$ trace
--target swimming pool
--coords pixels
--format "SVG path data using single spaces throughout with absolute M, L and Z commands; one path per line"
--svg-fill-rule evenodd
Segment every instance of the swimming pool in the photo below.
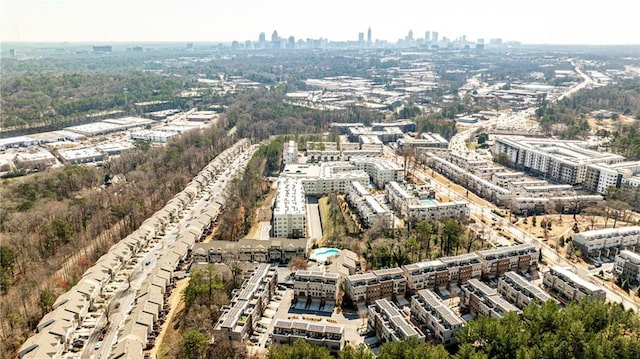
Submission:
M 314 250 L 313 250 L 309 257 L 310 259 L 315 260 L 318 262 L 325 262 L 328 258 L 338 254 L 339 253 L 339 249 L 335 248 L 318 248 Z
M 437 205 L 438 203 L 438 201 L 434 199 L 423 199 L 425 200 L 420 200 L 421 205 L 426 206 L 433 205 Z

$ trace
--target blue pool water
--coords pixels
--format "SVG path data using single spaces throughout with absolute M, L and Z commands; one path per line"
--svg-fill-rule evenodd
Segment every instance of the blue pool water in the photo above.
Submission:
M 319 248 L 314 250 L 310 256 L 311 259 L 314 259 L 319 262 L 324 262 L 330 257 L 338 254 L 339 250 L 335 248 Z
M 421 204 L 424 206 L 438 204 L 438 203 L 439 202 L 434 199 L 427 199 L 423 200 L 420 200 Z

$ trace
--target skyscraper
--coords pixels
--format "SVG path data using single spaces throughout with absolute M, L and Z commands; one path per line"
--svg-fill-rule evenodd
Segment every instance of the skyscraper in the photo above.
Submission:
M 372 42 L 372 34 L 371 29 L 369 26 L 367 33 L 367 42 L 368 46 L 371 46 Z
M 272 47 L 275 49 L 281 48 L 280 39 L 276 30 L 274 30 L 271 37 Z
M 363 32 L 359 32 L 358 37 L 358 42 L 359 46 L 363 46 L 364 44 L 364 34 Z
M 259 42 L 260 44 L 264 44 L 266 40 L 266 36 L 264 32 L 261 32 L 259 35 Z
M 438 43 L 438 34 L 439 36 L 438 32 L 433 31 L 435 32 L 432 33 L 432 42 L 436 44 Z
M 425 43 L 429 43 L 431 39 L 430 32 L 431 31 L 425 31 L 424 39 Z
M 414 31 L 410 30 L 405 39 L 406 42 L 412 42 L 414 40 L 413 37 L 413 32 Z

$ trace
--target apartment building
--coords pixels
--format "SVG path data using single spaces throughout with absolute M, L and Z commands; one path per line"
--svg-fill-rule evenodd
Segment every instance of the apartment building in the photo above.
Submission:
M 597 285 L 582 278 L 568 268 L 560 266 L 552 266 L 549 271 L 544 274 L 543 279 L 543 285 L 548 291 L 562 302 L 566 303 L 572 301 L 577 301 L 583 298 L 600 298 L 605 299 L 606 295 L 605 291 Z
M 337 298 L 340 276 L 336 273 L 331 273 L 316 271 L 297 270 L 293 277 L 294 301 L 319 299 L 326 302 L 335 303 Z
M 403 266 L 402 268 L 406 278 L 408 288 L 412 290 L 445 288 L 451 285 L 460 285 L 473 278 L 479 278 L 482 274 L 482 265 L 478 256 L 474 253 L 463 254 L 463 255 L 448 257 L 444 257 L 434 260 L 415 263 Z
M 292 178 L 282 177 L 278 180 L 278 191 L 273 210 L 273 234 L 275 237 L 288 238 L 298 238 L 306 236 L 306 208 L 305 193 L 301 181 Z
M 274 343 L 281 344 L 293 344 L 296 340 L 301 339 L 313 345 L 321 346 L 327 348 L 331 353 L 336 354 L 345 347 L 344 331 L 344 327 L 340 325 L 335 325 L 323 324 L 312 322 L 308 322 L 297 320 L 290 320 L 276 319 L 274 326 L 272 339 Z
M 424 152 L 423 154 L 426 158 L 427 164 L 436 171 L 441 174 L 459 184 L 463 185 L 471 191 L 497 204 L 501 205 L 508 204 L 513 196 L 510 191 L 483 178 L 447 160 L 442 158 L 431 152 Z
M 384 208 L 370 193 L 368 189 L 358 182 L 352 182 L 351 186 L 347 188 L 346 197 L 347 202 L 355 209 L 361 222 L 366 226 L 370 226 L 379 219 L 387 219 L 391 224 L 392 217 L 392 213 Z
M 523 309 L 531 302 L 535 300 L 542 302 L 546 302 L 548 300 L 553 300 L 548 294 L 515 272 L 507 272 L 499 279 L 498 283 L 497 292 L 508 301 L 521 309 Z
M 506 188 L 510 183 L 524 180 L 525 176 L 523 172 L 514 172 L 508 171 L 510 172 L 498 172 L 492 173 L 491 182 L 496 185 L 501 187 Z
M 440 221 L 453 218 L 455 219 L 468 217 L 470 213 L 467 203 L 462 201 L 448 202 L 440 202 L 432 198 L 420 198 L 407 191 L 407 189 L 396 182 L 392 181 L 387 184 L 387 195 L 391 204 L 404 218 L 414 221 L 428 220 L 429 221 Z
M 582 232 L 578 233 L 573 236 L 573 244 L 580 250 L 583 255 L 590 257 L 613 256 L 625 249 L 632 251 L 636 251 L 640 250 L 640 226 L 628 226 L 630 227 L 613 228 L 609 228 Z
M 622 250 L 615 258 L 614 271 L 620 276 L 623 281 L 626 280 L 632 285 L 640 284 L 640 254 L 626 250 Z
M 298 149 L 297 143 L 293 140 L 292 140 L 285 142 L 283 145 L 283 163 L 284 165 L 297 163 Z
M 563 141 L 554 139 L 532 138 L 520 136 L 494 136 L 494 155 L 505 153 L 516 168 L 522 168 L 527 171 L 542 175 L 556 182 L 567 184 L 576 184 L 585 182 L 587 171 L 587 166 L 594 164 L 611 164 L 623 161 L 624 157 L 618 155 L 589 150 L 588 143 L 581 141 Z
M 214 241 L 206 243 L 195 243 L 193 249 L 194 263 L 222 263 L 236 260 L 249 262 L 272 263 L 287 263 L 295 257 L 304 257 L 306 249 L 306 240 L 302 239 L 293 239 L 271 238 L 266 241 L 258 241 L 251 239 L 242 239 L 238 241 Z
M 502 318 L 506 312 L 515 312 L 521 315 L 521 310 L 501 297 L 499 293 L 494 289 L 477 279 L 471 279 L 461 287 L 460 305 L 463 310 L 467 311 L 476 316 L 480 315 L 498 318 Z
M 406 292 L 407 282 L 402 269 L 397 268 L 381 269 L 366 273 L 350 275 L 345 278 L 345 293 L 351 300 L 354 304 L 363 303 L 368 304 L 384 298 L 389 299 L 404 297 Z
M 280 176 L 301 180 L 305 195 L 314 196 L 328 194 L 333 192 L 346 193 L 347 188 L 350 187 L 352 182 L 358 182 L 366 187 L 369 183 L 369 175 L 365 172 L 361 170 L 356 170 L 355 167 L 347 162 L 327 162 L 319 164 L 290 164 L 285 167 Z
M 363 170 L 370 176 L 372 181 L 377 187 L 382 188 L 389 182 L 393 181 L 400 182 L 404 182 L 404 169 L 393 162 L 379 157 L 352 157 L 349 162 L 358 170 Z
M 238 341 L 247 337 L 253 330 L 255 325 L 266 308 L 275 290 L 277 282 L 277 271 L 268 264 L 263 263 L 258 265 L 256 269 L 250 274 L 247 280 L 245 280 L 240 289 L 236 289 L 232 292 L 233 297 L 229 306 L 222 307 L 220 317 L 214 328 L 214 337 L 224 337 L 234 341 Z
M 536 269 L 538 264 L 539 256 L 539 252 L 532 244 L 519 244 L 512 246 L 495 248 L 497 249 L 484 250 L 476 252 L 480 260 L 482 268 L 482 279 L 488 279 L 498 277 L 509 271 L 528 272 Z
M 446 346 L 457 343 L 456 336 L 457 332 L 465 325 L 465 321 L 447 305 L 446 306 L 432 290 L 424 289 L 417 292 L 411 299 L 411 321 L 415 324 L 427 335 L 431 336 L 438 342 Z
M 414 338 L 419 342 L 425 342 L 425 336 L 419 328 L 407 319 L 394 303 L 387 299 L 379 299 L 368 307 L 368 324 L 375 332 L 377 337 L 383 342 L 394 342 Z
M 439 134 L 429 132 L 421 134 L 420 138 L 406 137 L 406 136 L 401 139 L 397 141 L 400 152 L 401 151 L 406 148 L 407 149 L 422 147 L 423 148 L 448 148 L 448 141 Z

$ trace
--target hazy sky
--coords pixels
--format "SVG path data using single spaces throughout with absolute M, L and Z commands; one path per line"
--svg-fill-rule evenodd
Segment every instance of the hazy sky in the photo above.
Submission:
M 437 2 L 426 0 L 324 0 L 316 1 L 294 0 L 1 0 L 1 41 L 87 41 L 91 42 L 114 41 L 204 41 L 257 40 L 259 32 L 265 32 L 268 40 L 275 29 L 281 37 L 312 38 L 324 37 L 333 40 L 357 40 L 358 32 L 365 32 L 371 26 L 374 39 L 395 41 L 413 30 L 415 38 L 423 37 L 426 30 L 435 31 L 452 39 L 466 34 L 468 40 L 499 38 L 527 43 L 580 44 L 640 44 L 640 0 L 581 1 L 551 0 L 520 1 L 516 0 L 445 0 Z

